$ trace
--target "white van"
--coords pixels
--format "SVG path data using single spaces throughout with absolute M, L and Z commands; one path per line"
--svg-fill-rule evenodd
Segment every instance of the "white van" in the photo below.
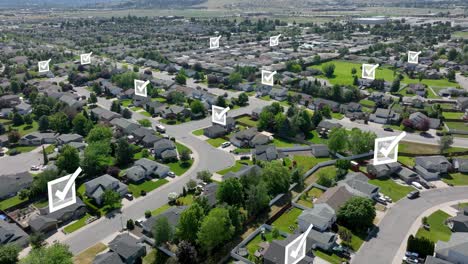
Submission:
M 412 186 L 414 186 L 416 188 L 421 190 L 422 188 L 423 190 L 423 187 L 420 183 L 416 182 L 412 182 Z

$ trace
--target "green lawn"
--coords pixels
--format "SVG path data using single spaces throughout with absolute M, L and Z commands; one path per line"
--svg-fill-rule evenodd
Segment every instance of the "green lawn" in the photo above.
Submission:
M 316 65 L 310 67 L 317 69 L 322 70 L 322 65 L 325 64 L 333 63 L 335 66 L 334 76 L 330 78 L 323 76 L 319 76 L 329 80 L 331 84 L 348 85 L 353 85 L 354 78 L 351 73 L 351 69 L 354 68 L 357 70 L 356 76 L 361 77 L 361 69 L 362 64 L 353 62 L 337 60 Z M 384 79 L 385 81 L 392 82 L 396 76 L 393 70 L 385 66 L 379 66 L 376 71 L 375 75 L 376 79 Z M 451 87 L 455 87 L 459 86 L 456 83 L 450 82 L 446 79 L 434 80 L 424 79 L 420 82 L 429 86 L 442 87 L 447 86 Z M 404 79 L 402 80 L 402 84 L 419 83 L 419 79 L 410 79 L 408 76 L 404 75 Z
M 192 152 L 191 149 L 184 145 L 180 143 L 176 142 L 175 145 L 176 143 L 176 147 L 179 154 L 184 151 L 188 151 L 191 155 Z
M 128 185 L 128 188 L 135 198 L 137 198 L 141 196 L 141 191 L 146 191 L 146 193 L 148 193 L 161 186 L 167 183 L 169 181 L 165 179 L 160 179 L 156 181 L 147 180 L 142 183 L 138 184 L 134 184 L 132 183 Z
M 132 105 L 132 100 L 130 99 L 123 99 L 125 100 L 120 100 L 120 102 L 123 107 L 128 107 L 131 103 Z
M 107 246 L 100 242 L 100 243 L 97 244 L 91 247 L 80 253 L 73 258 L 73 263 L 76 264 L 91 264 L 98 253 L 99 253 L 107 249 Z
M 340 258 L 338 255 L 334 254 L 327 253 L 320 250 L 314 250 L 313 252 L 316 256 L 325 260 L 332 264 L 339 264 L 343 263 L 344 259 Z
M 312 130 L 307 134 L 306 139 L 308 141 L 315 144 L 325 144 L 327 141 L 327 139 L 321 138 L 317 132 L 316 130 Z
M 0 202 L 0 210 L 6 210 L 23 202 L 28 200 L 28 198 L 22 199 L 20 199 L 19 195 L 16 195 L 16 196 L 6 199 Z
M 194 196 L 192 194 L 188 194 L 188 195 L 181 197 L 180 197 L 177 199 L 180 204 L 182 205 L 189 206 L 193 203 L 194 199 Z
M 314 198 L 319 198 L 324 192 L 324 191 L 320 189 L 313 187 L 315 188 L 312 188 L 306 193 L 302 195 L 298 201 L 298 203 L 304 206 L 311 208 L 314 206 L 312 200 Z
M 205 141 L 207 142 L 211 145 L 216 148 L 220 147 L 222 143 L 226 142 L 226 140 L 222 138 L 210 138 Z
M 468 32 L 464 31 L 456 31 L 458 32 L 453 32 L 452 35 L 454 37 L 468 39 Z
M 412 167 L 415 165 L 415 161 L 414 157 L 410 157 L 404 156 L 399 155 L 398 157 L 398 161 L 403 164 L 407 166 Z
M 296 142 L 281 138 L 275 137 L 273 140 L 273 144 L 277 147 L 290 147 L 302 145 L 306 145 L 304 144 L 298 143 Z
M 169 166 L 171 171 L 175 173 L 176 175 L 180 176 L 184 174 L 191 166 L 193 163 L 193 161 L 189 161 L 187 164 L 189 165 L 183 165 L 182 162 L 178 161 L 177 162 L 173 162 L 165 164 L 165 165 Z
M 457 186 L 468 185 L 468 174 L 457 173 L 453 173 L 451 174 L 442 178 L 442 179 L 445 183 L 450 184 Z
M 152 216 L 154 216 L 164 212 L 170 208 L 171 206 L 168 204 L 166 204 L 152 211 L 151 212 Z
M 41 200 L 34 203 L 34 206 L 37 208 L 43 208 L 47 206 L 48 206 L 48 199 L 43 199 L 45 200 Z
M 292 157 L 294 162 L 295 160 L 297 167 L 302 167 L 304 172 L 310 169 L 319 163 L 330 160 L 330 158 L 318 158 L 311 156 L 296 156 L 298 155 Z
M 437 155 L 440 154 L 439 146 L 437 145 L 424 144 L 420 143 L 410 142 L 402 142 L 400 143 L 399 144 L 399 151 L 402 152 L 416 154 L 433 154 Z M 449 152 L 455 152 L 464 151 L 468 150 L 468 149 L 464 148 L 455 147 L 451 147 L 448 151 Z
M 352 234 L 351 241 L 349 244 L 347 243 L 344 244 L 346 245 L 353 249 L 353 251 L 357 252 L 363 243 L 367 236 L 368 235 L 364 232 L 363 232 L 359 234 L 356 233 L 351 230 L 348 229 L 351 233 Z M 344 228 L 347 229 L 347 228 L 340 226 L 340 228 Z M 343 245 L 343 242 L 342 243 Z
M 13 148 L 12 148 L 7 151 L 7 154 L 10 154 L 12 150 L 16 150 L 21 153 L 24 153 L 29 152 L 39 147 L 37 146 L 17 146 Z
M 245 163 L 249 165 L 251 165 L 254 163 L 250 160 L 237 160 L 234 165 L 228 168 L 221 170 L 217 172 L 218 174 L 223 175 L 227 174 L 229 172 L 236 172 L 240 170 L 245 165 L 241 163 Z
M 433 242 L 437 242 L 438 240 L 447 241 L 451 238 L 451 231 L 444 223 L 450 216 L 450 215 L 440 210 L 439 210 L 428 216 L 428 222 L 430 226 L 430 230 L 427 230 L 421 227 L 417 232 L 416 237 L 421 237 L 423 236 L 433 241 Z
M 238 118 L 235 120 L 246 125 L 250 127 L 257 127 L 258 121 L 253 120 L 249 117 L 251 116 L 244 116 L 240 118 Z
M 462 112 L 443 112 L 443 114 L 444 118 L 449 119 L 461 119 L 464 115 L 464 113 Z
M 396 182 L 389 178 L 384 178 L 386 179 L 375 179 L 369 180 L 369 183 L 380 187 L 380 192 L 388 196 L 395 202 L 406 196 L 409 193 L 415 189 L 413 187 L 405 186 L 396 183 Z
M 87 214 L 86 215 L 82 217 L 82 218 L 71 224 L 67 225 L 64 229 L 65 233 L 68 234 L 69 234 L 85 226 L 86 224 L 86 220 L 92 215 Z
M 203 135 L 204 129 L 197 129 L 199 130 L 192 131 L 193 136 L 194 135 L 199 136 Z
M 45 150 L 46 154 L 49 155 L 53 153 L 55 149 L 56 146 L 52 144 L 52 145 L 47 146 L 44 150 Z
M 260 99 L 264 100 L 265 101 L 271 101 L 272 99 L 271 100 L 270 95 L 268 95 L 260 97 Z
M 11 126 L 12 129 L 17 130 L 21 134 L 19 135 L 23 136 L 30 133 L 34 132 L 38 130 L 38 124 L 36 121 L 32 121 L 34 122 L 30 125 L 25 124 L 18 126 Z
M 247 249 L 249 253 L 249 259 L 254 260 L 255 256 L 254 255 L 255 251 L 259 249 L 259 244 L 263 242 L 261 235 L 262 234 L 259 234 L 253 238 L 246 246 Z M 276 238 L 273 238 L 272 233 L 272 232 L 266 230 L 265 233 L 265 237 L 267 242 L 271 242 L 274 240 L 282 240 L 285 238 L 282 236 L 281 235 Z
M 151 250 L 146 256 L 142 258 L 142 264 L 149 264 L 166 263 L 166 262 L 169 258 L 166 254 L 162 252 L 157 249 L 151 249 Z
M 294 207 L 288 211 L 282 214 L 278 219 L 274 221 L 272 225 L 277 228 L 281 231 L 289 233 L 293 233 L 293 232 L 297 227 L 297 220 L 298 216 L 303 212 L 299 209 Z
M 363 99 L 359 101 L 360 104 L 366 107 L 372 108 L 373 107 L 377 104 L 373 101 L 365 99 Z
M 464 130 L 468 130 L 468 123 L 466 122 L 445 122 L 446 125 L 451 129 Z
M 344 118 L 344 115 L 341 113 L 334 113 L 334 111 L 331 115 L 333 119 L 337 119 L 340 120 Z

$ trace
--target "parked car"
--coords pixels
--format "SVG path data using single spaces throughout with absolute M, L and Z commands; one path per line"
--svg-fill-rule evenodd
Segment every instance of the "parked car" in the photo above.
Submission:
M 382 197 L 380 196 L 378 196 L 374 198 L 376 202 L 380 203 L 384 205 L 387 205 L 387 201 Z
M 4 156 L 6 154 L 4 152 L 0 151 L 0 157 Z
M 134 199 L 133 195 L 130 193 L 128 193 L 124 195 L 125 198 L 130 201 Z
M 31 166 L 30 170 L 33 171 L 37 171 L 41 168 L 40 167 L 39 165 L 35 165 Z
M 176 175 L 174 172 L 170 171 L 169 170 L 168 175 L 169 177 L 174 178 Z
M 144 218 L 142 219 L 135 220 L 135 225 L 141 227 L 142 227 L 142 223 L 146 220 Z
M 412 182 L 411 185 L 418 189 L 421 189 L 419 190 L 423 189 L 423 186 L 418 182 Z
M 159 124 L 156 124 L 155 127 L 157 131 L 161 133 L 165 133 L 166 129 L 163 125 Z
M 221 147 L 224 148 L 228 147 L 232 144 L 229 142 L 225 142 L 221 144 Z
M 411 192 L 407 195 L 408 200 L 409 199 L 414 199 L 418 197 L 419 197 L 420 193 L 420 192 L 416 190 Z
M 424 188 L 429 189 L 431 188 L 430 184 L 428 182 L 424 181 L 420 181 L 419 184 L 423 186 Z
M 389 127 L 385 127 L 387 128 L 384 128 L 384 131 L 394 132 L 395 131 L 391 128 Z
M 403 260 L 406 264 L 407 263 L 411 264 L 415 263 L 419 263 L 419 262 L 417 258 L 413 258 L 405 256 L 404 255 Z

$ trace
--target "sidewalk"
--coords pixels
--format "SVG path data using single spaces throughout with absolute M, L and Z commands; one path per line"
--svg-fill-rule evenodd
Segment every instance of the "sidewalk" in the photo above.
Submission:
M 452 215 L 453 212 L 455 212 L 451 209 L 447 209 L 449 208 L 453 205 L 459 203 L 464 203 L 468 202 L 468 198 L 463 200 L 453 201 L 438 205 L 427 210 L 416 219 L 408 232 L 392 262 L 392 264 L 400 264 L 402 263 L 402 259 L 406 251 L 406 242 L 408 238 L 411 234 L 415 235 L 420 227 L 421 226 L 422 218 L 431 214 L 439 210 L 443 210 L 444 211 L 449 210 L 446 212 Z

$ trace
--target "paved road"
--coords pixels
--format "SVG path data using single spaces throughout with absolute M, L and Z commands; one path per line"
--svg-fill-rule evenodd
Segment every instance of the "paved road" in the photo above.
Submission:
M 118 214 L 113 218 L 103 218 L 78 231 L 66 236 L 62 241 L 70 246 L 71 251 L 76 254 L 97 243 L 107 237 L 122 229 L 122 223 L 125 224 L 127 219 L 138 219 L 143 217 L 145 211 L 151 209 L 155 209 L 167 203 L 167 197 L 170 192 L 181 192 L 183 187 L 191 178 L 195 178 L 198 171 L 207 170 L 214 172 L 233 165 L 234 159 L 233 155 L 221 150 L 215 148 L 191 134 L 191 131 L 211 125 L 210 117 L 201 120 L 174 126 L 166 126 L 167 133 L 172 136 L 178 141 L 192 149 L 195 161 L 190 170 L 186 172 L 183 176 L 177 177 L 169 183 L 148 194 L 146 197 L 137 199 L 122 209 L 122 214 Z M 249 113 L 256 107 L 269 104 L 269 102 L 253 98 L 250 105 L 230 112 L 232 116 Z M 98 98 L 98 105 L 109 109 L 112 101 L 102 98 Z M 89 91 L 81 87 L 78 87 L 74 89 L 81 95 L 89 96 Z M 149 117 L 137 113 L 133 113 L 132 119 L 137 120 Z M 150 120 L 155 124 L 158 123 L 154 120 Z
M 43 164 L 43 155 L 41 152 L 42 148 L 39 147 L 29 152 L 25 153 L 14 156 L 8 156 L 0 157 L 0 162 L 1 174 L 3 175 L 20 173 L 21 172 L 29 171 L 30 167 L 34 165 L 38 165 Z
M 416 219 L 427 210 L 435 206 L 452 201 L 464 200 L 468 198 L 468 187 L 452 187 L 448 188 L 443 188 L 426 191 L 421 193 L 421 197 L 415 200 L 411 200 L 404 198 L 395 204 L 386 214 L 379 224 L 379 230 L 375 237 L 364 243 L 356 255 L 352 260 L 352 263 L 360 264 L 363 263 L 376 263 L 376 259 L 380 263 L 392 263 L 394 258 L 398 251 L 402 243 L 406 243 L 405 239 L 411 227 Z

